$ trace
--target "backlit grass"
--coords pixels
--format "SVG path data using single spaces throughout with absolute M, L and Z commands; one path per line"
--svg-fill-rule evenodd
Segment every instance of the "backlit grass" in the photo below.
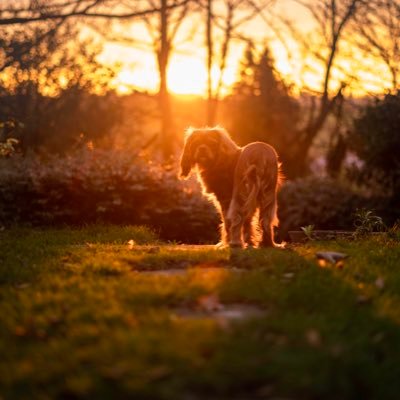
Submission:
M 5 399 L 105 398 L 162 399 L 240 399 L 286 397 L 300 399 L 397 399 L 400 388 L 400 244 L 397 238 L 381 237 L 348 242 L 312 242 L 286 250 L 260 250 L 244 251 L 216 250 L 211 247 L 187 247 L 159 243 L 152 233 L 143 228 L 94 227 L 81 230 L 46 230 L 14 229 L 0 233 L 0 396 Z M 232 304 L 254 305 L 261 311 L 257 317 L 236 321 L 212 316 L 214 310 Z M 342 269 L 317 267 L 314 253 L 322 250 L 342 251 L 350 256 Z M 171 274 L 150 272 L 173 270 Z

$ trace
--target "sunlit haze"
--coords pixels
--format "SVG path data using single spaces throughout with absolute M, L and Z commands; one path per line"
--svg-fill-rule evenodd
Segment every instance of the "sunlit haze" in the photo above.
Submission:
M 118 64 L 119 68 L 113 83 L 113 85 L 119 94 L 128 94 L 135 90 L 153 93 L 158 91 L 159 77 L 156 59 L 145 25 L 140 20 L 134 22 L 128 30 L 124 24 L 124 28 L 134 39 L 131 45 L 107 42 L 99 60 L 109 65 Z M 287 83 L 292 85 L 293 95 L 303 90 L 320 91 L 323 77 L 323 66 L 311 54 L 301 55 L 295 41 L 291 37 L 277 38 L 263 19 L 258 17 L 246 25 L 242 31 L 250 33 L 258 50 L 268 43 L 273 56 L 275 68 Z M 207 85 L 206 54 L 204 43 L 204 34 L 201 21 L 197 15 L 197 20 L 183 24 L 177 37 L 177 44 L 171 54 L 168 70 L 168 89 L 175 94 L 205 96 Z M 369 92 L 378 92 L 390 86 L 390 82 L 385 80 L 385 66 L 376 65 L 376 60 L 368 60 L 363 54 L 352 54 L 343 57 L 339 55 L 335 60 L 336 66 L 332 71 L 331 90 L 335 90 L 343 79 L 345 70 L 348 75 L 354 75 L 348 87 L 353 95 L 363 95 Z M 228 55 L 226 68 L 222 78 L 223 86 L 221 92 L 222 97 L 229 93 L 233 83 L 237 80 L 240 61 L 243 57 L 245 42 L 236 40 L 232 42 Z M 294 21 L 300 31 L 309 32 L 314 29 L 312 16 L 303 8 L 291 0 L 282 0 L 276 12 Z M 212 70 L 213 84 L 215 88 L 221 72 L 215 64 Z M 195 23 L 198 29 L 195 35 L 188 33 Z M 355 64 L 359 64 L 361 68 L 354 69 Z M 217 44 L 214 51 L 220 50 Z

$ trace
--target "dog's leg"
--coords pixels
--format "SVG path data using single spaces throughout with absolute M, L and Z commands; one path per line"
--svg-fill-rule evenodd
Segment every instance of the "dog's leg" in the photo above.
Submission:
M 220 206 L 220 211 L 222 222 L 220 228 L 220 235 L 221 239 L 217 246 L 219 247 L 223 247 L 229 244 L 230 240 L 230 232 L 231 226 L 230 221 L 228 217 L 229 203 L 222 203 L 221 201 Z
M 252 225 L 253 216 L 246 218 L 243 225 L 243 237 L 244 241 L 247 245 L 250 248 L 255 246 L 254 238 L 253 223 Z
M 230 239 L 229 244 L 231 248 L 243 247 L 242 238 L 242 230 L 244 222 L 244 216 L 240 209 L 240 207 L 233 198 L 228 212 L 228 216 L 227 220 L 229 221 L 230 231 Z
M 225 244 L 229 244 L 230 240 L 230 236 L 231 224 L 230 220 L 228 217 L 230 202 L 221 202 L 221 206 L 223 222 L 223 232 L 222 240 L 223 240 Z
M 277 205 L 276 194 L 273 190 L 265 194 L 261 197 L 260 212 L 260 225 L 262 232 L 262 239 L 260 245 L 263 247 L 277 247 L 274 240 L 273 224 L 277 224 L 276 211 Z

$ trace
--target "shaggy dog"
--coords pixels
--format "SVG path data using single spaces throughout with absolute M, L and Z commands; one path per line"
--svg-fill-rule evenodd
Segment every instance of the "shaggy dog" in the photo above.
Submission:
M 197 167 L 204 191 L 215 196 L 216 204 L 220 211 L 223 224 L 221 229 L 222 237 L 222 242 L 227 243 L 232 247 L 242 247 L 246 245 L 250 247 L 257 245 L 257 231 L 261 234 L 260 246 L 271 247 L 282 247 L 274 242 L 273 233 L 273 226 L 278 226 L 277 211 L 277 192 L 280 181 L 280 171 L 277 153 L 272 146 L 262 142 L 251 143 L 243 147 L 238 147 L 223 128 L 192 129 L 188 129 L 181 160 L 181 178 L 187 178 L 193 168 Z M 258 213 L 258 222 L 255 220 Z

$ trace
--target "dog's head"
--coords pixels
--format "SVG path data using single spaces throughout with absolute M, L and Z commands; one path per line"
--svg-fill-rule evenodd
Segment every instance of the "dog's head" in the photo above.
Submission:
M 181 159 L 181 178 L 186 178 L 194 167 L 197 166 L 202 170 L 210 168 L 215 164 L 219 156 L 221 146 L 221 142 L 224 132 L 222 129 L 189 129 L 187 132 L 185 143 Z

